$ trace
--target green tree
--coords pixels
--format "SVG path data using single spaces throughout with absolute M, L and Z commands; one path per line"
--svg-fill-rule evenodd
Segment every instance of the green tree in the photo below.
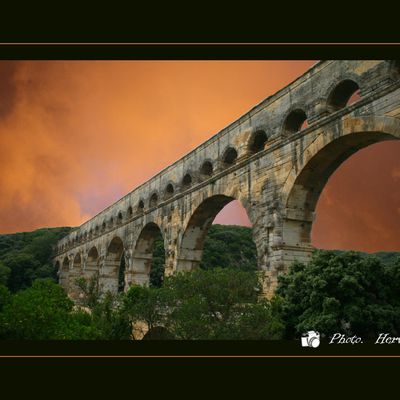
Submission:
M 11 295 L 7 287 L 1 284 L 0 285 L 0 312 L 1 314 L 3 307 L 9 303 L 11 299 Z M 0 329 L 1 331 L 1 327 Z
M 165 249 L 161 232 L 159 236 L 154 243 L 153 255 L 151 264 L 150 277 L 150 286 L 152 287 L 159 288 L 163 285 L 165 266 Z
M 132 322 L 145 322 L 150 330 L 162 325 L 169 333 L 171 338 L 191 340 L 198 339 L 275 339 L 281 337 L 283 326 L 275 307 L 266 300 L 259 300 L 259 294 L 261 289 L 257 273 L 227 268 L 217 268 L 212 270 L 198 270 L 190 272 L 182 272 L 169 277 L 165 280 L 163 288 L 159 289 L 136 286 L 130 288 L 125 299 L 124 309 Z
M 251 228 L 232 225 L 223 225 L 213 224 L 210 228 L 205 239 L 203 257 L 200 266 L 203 269 L 212 269 L 216 267 L 227 268 L 235 268 L 250 271 L 257 271 L 257 253 L 255 244 L 252 237 L 252 232 Z
M 254 272 L 231 268 L 216 268 L 212 270 L 198 270 L 187 273 L 179 273 L 168 278 L 165 285 L 172 293 L 169 299 L 169 306 L 171 310 L 167 323 L 167 328 L 176 338 L 183 339 L 275 339 L 280 337 L 283 327 L 278 315 L 268 301 L 259 297 L 261 287 L 258 275 Z M 246 315 L 258 316 L 259 328 L 250 333 L 250 321 Z
M 132 330 L 129 318 L 126 314 L 122 312 L 120 305 L 122 301 L 121 298 L 124 295 L 118 295 L 107 292 L 92 310 L 92 314 L 93 324 L 98 336 L 95 338 L 103 340 L 126 340 L 131 339 Z
M 342 332 L 348 334 L 356 334 L 365 338 L 375 337 L 378 332 L 390 332 L 394 334 L 400 334 L 400 308 L 398 292 L 398 280 L 400 268 L 398 262 L 391 267 L 385 266 L 376 256 L 367 256 L 354 252 L 344 252 L 324 251 L 320 250 L 315 252 L 310 262 L 306 264 L 295 262 L 290 269 L 288 274 L 280 277 L 277 295 L 282 297 L 282 312 L 287 326 L 286 333 L 287 337 L 293 337 L 311 329 L 319 331 L 321 334 L 330 335 L 336 332 Z
M 3 261 L 11 271 L 8 280 L 8 286 L 12 292 L 16 292 L 19 290 L 27 288 L 31 286 L 33 281 L 35 278 L 35 272 L 40 266 L 39 261 L 35 259 L 33 255 L 26 253 L 19 253 L 15 254 L 12 254 Z
M 10 290 L 13 292 L 30 287 L 35 279 L 40 278 L 50 278 L 56 281 L 57 277 L 57 272 L 53 265 L 53 248 L 59 240 L 69 232 L 71 228 L 46 228 L 31 232 L 27 232 L 4 235 L 0 235 L 0 282 L 6 283 Z
M 102 288 L 99 281 L 99 275 L 95 274 L 88 280 L 81 278 L 76 279 L 76 284 L 83 294 L 79 304 L 84 307 L 75 311 L 72 316 L 73 320 L 71 331 L 73 337 L 80 337 L 81 334 L 86 339 L 117 340 L 130 339 L 131 335 L 131 326 L 127 315 L 121 311 L 120 305 L 122 301 L 123 294 L 113 294 L 109 291 L 102 295 Z
M 73 302 L 67 297 L 64 291 L 61 287 L 47 278 L 46 280 L 36 280 L 33 284 L 31 288 L 21 291 L 12 296 L 11 301 L 5 304 L 0 315 L 0 337 L 7 339 L 64 339 L 66 326 L 69 321 L 69 316 L 73 306 Z
M 0 285 L 7 285 L 9 277 L 11 273 L 11 269 L 5 265 L 0 261 Z
M 123 303 L 122 312 L 128 316 L 130 322 L 133 323 L 142 322 L 146 324 L 146 330 L 151 330 L 156 327 L 165 325 L 168 311 L 168 303 L 167 299 L 169 292 L 164 288 L 158 288 L 134 285 L 129 288 L 123 299 Z
M 93 310 L 97 305 L 101 299 L 102 288 L 100 284 L 99 278 L 99 274 L 95 273 L 88 279 L 83 278 L 85 277 L 80 277 L 75 280 L 76 287 L 80 290 L 83 296 L 80 296 L 80 304 Z

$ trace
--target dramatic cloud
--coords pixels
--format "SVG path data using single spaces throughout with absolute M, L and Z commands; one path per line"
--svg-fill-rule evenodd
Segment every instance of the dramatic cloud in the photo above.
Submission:
M 0 233 L 30 230 L 45 226 L 79 225 L 211 136 L 262 100 L 293 80 L 314 63 L 309 61 L 283 62 L 274 61 L 242 62 L 203 62 L 75 61 L 11 62 L 0 61 Z M 318 217 L 312 235 L 316 245 L 326 247 L 363 247 L 368 250 L 383 249 L 400 249 L 395 239 L 399 231 L 399 147 L 381 145 L 366 156 L 360 151 L 331 180 L 318 205 Z M 246 214 L 232 203 L 217 219 L 224 222 L 246 224 Z M 359 175 L 368 172 L 365 185 L 360 183 Z

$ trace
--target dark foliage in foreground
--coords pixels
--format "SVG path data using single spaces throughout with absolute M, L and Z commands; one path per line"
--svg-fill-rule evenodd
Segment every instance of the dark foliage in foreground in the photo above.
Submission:
M 400 335 L 400 257 L 394 258 L 386 265 L 377 257 L 354 252 L 346 252 L 324 251 L 316 251 L 312 259 L 308 264 L 294 263 L 287 275 L 281 276 L 277 295 L 283 297 L 282 316 L 286 324 L 286 337 L 291 338 L 309 330 L 316 330 L 327 336 L 337 332 L 345 333 L 349 335 L 358 335 L 364 338 L 372 338 L 381 332 L 389 332 L 394 335 Z

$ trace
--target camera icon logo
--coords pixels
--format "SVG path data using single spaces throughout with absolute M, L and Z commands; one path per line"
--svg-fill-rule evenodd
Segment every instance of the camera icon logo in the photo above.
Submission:
M 301 336 L 301 343 L 302 347 L 308 347 L 317 348 L 320 344 L 320 336 L 319 332 L 313 331 L 309 331 Z

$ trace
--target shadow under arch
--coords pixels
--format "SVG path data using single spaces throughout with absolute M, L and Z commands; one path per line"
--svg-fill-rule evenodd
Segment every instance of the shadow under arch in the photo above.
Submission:
M 341 121 L 342 126 L 338 130 L 342 134 L 338 137 L 331 137 L 330 142 L 326 137 L 316 140 L 308 150 L 307 155 L 301 166 L 293 167 L 283 190 L 283 203 L 285 208 L 283 222 L 282 243 L 286 246 L 302 246 L 311 248 L 311 231 L 314 218 L 314 214 L 319 197 L 329 178 L 342 163 L 358 151 L 370 145 L 384 141 L 400 139 L 400 120 L 392 117 L 360 117 L 347 120 L 345 124 Z
M 164 240 L 160 227 L 154 222 L 149 222 L 142 229 L 136 242 L 132 255 L 132 270 L 133 278 L 132 276 L 133 283 L 141 285 L 149 286 L 151 282 L 150 280 L 150 276 L 152 272 L 152 265 L 154 249 L 156 240 L 160 238 L 163 244 Z M 163 279 L 165 269 L 165 265 L 160 265 L 161 271 L 157 271 L 161 274 L 160 281 L 160 286 Z M 165 254 L 165 246 L 164 249 Z
M 86 263 L 85 274 L 85 279 L 89 279 L 97 273 L 98 273 L 99 269 L 99 254 L 97 249 L 95 245 L 89 250 Z
M 202 201 L 197 207 L 190 217 L 180 242 L 179 251 L 176 268 L 177 271 L 188 271 L 198 268 L 202 259 L 204 244 L 208 231 L 212 224 L 215 218 L 226 205 L 237 199 L 231 196 L 220 194 L 216 194 Z
M 110 291 L 112 293 L 117 293 L 120 289 L 119 280 L 121 264 L 121 261 L 123 257 L 125 248 L 123 241 L 119 236 L 115 236 L 111 241 L 107 248 L 107 251 L 103 268 L 101 272 L 100 279 L 101 284 L 104 292 Z

